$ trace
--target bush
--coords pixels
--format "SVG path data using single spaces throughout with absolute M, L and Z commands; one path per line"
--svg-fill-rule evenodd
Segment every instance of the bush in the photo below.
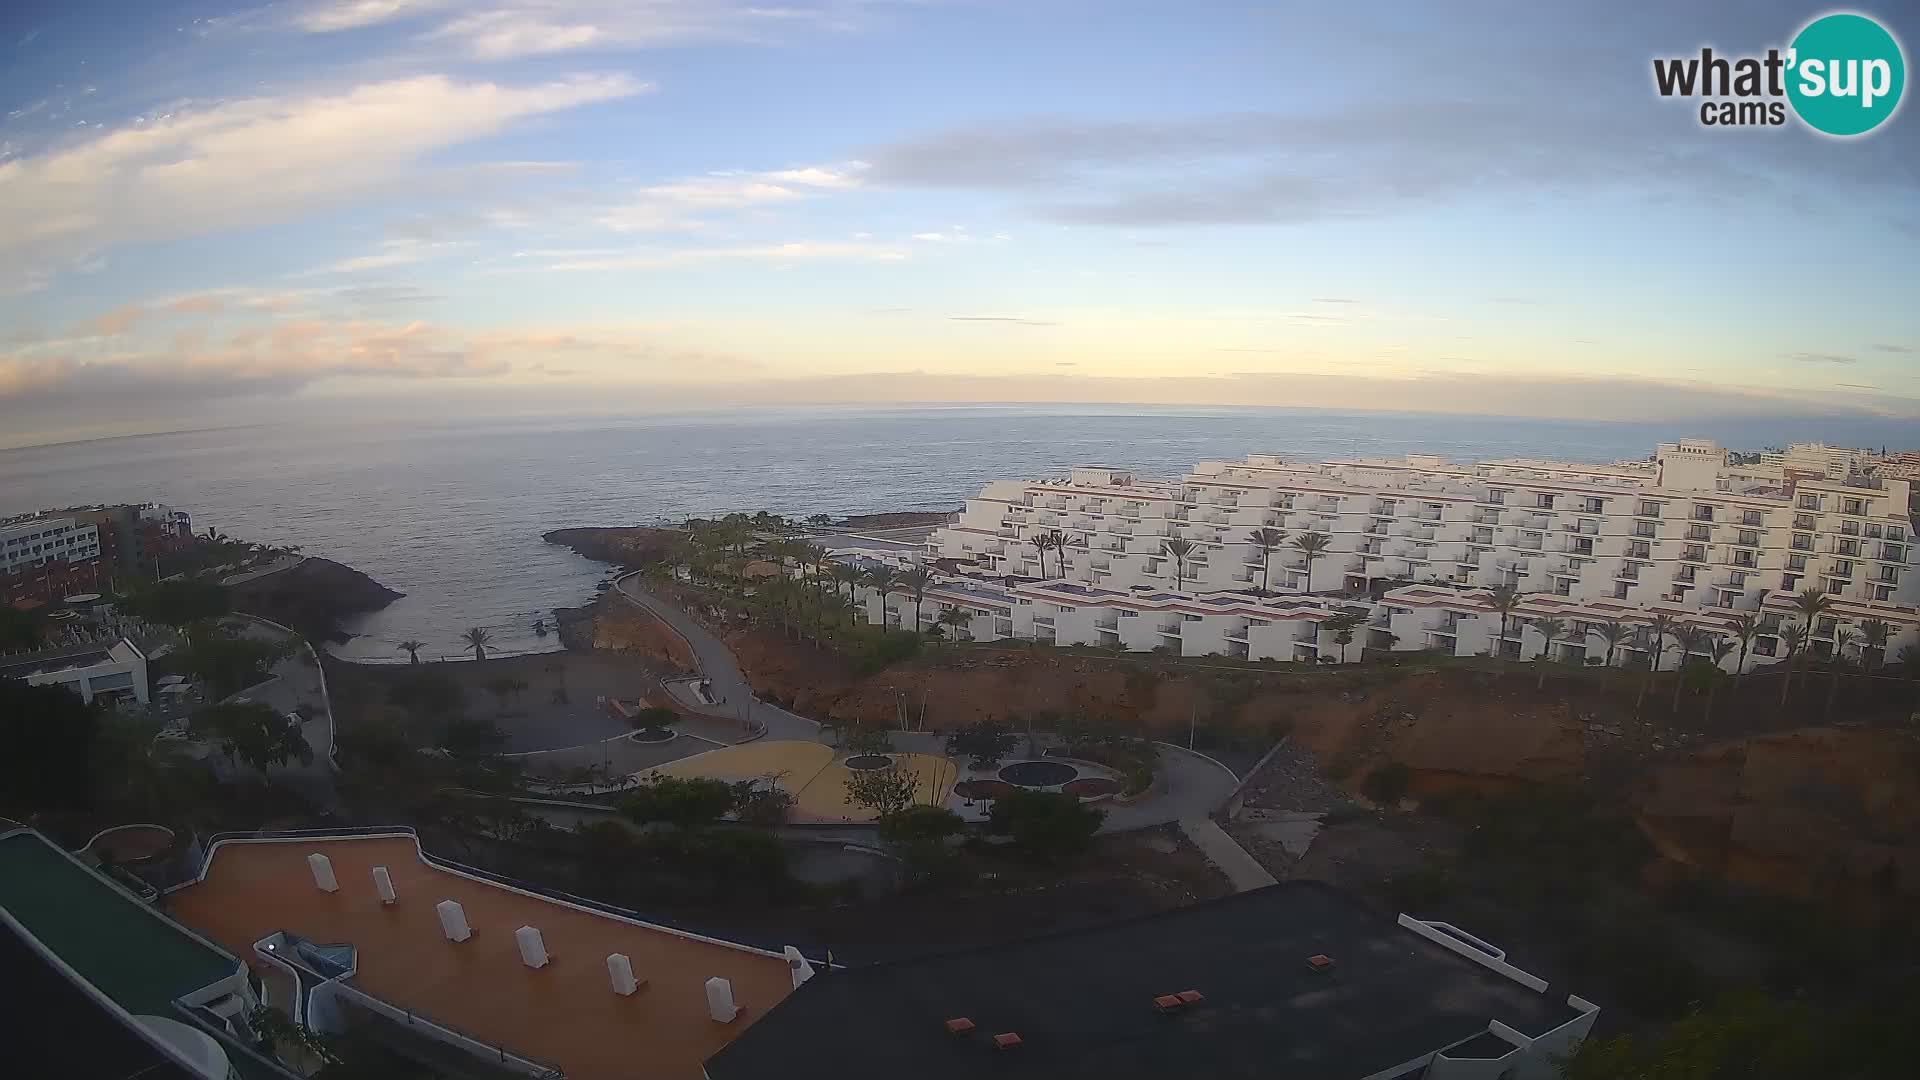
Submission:
M 1086 852 L 1106 816 L 1103 811 L 1068 794 L 1019 790 L 995 800 L 989 814 L 989 829 L 996 834 L 1011 836 L 1015 847 L 1028 856 L 1041 861 L 1050 861 Z
M 633 729 L 655 732 L 665 729 L 680 719 L 680 714 L 672 708 L 653 706 L 637 710 L 629 720 Z
M 872 637 L 861 650 L 856 660 L 863 674 L 873 674 L 895 663 L 910 659 L 919 654 L 923 641 L 922 635 L 909 631 L 893 631 L 889 630 Z
M 663 822 L 685 830 L 715 823 L 736 808 L 739 796 L 734 786 L 723 781 L 704 778 L 655 777 L 631 791 L 620 803 L 621 813 L 640 824 Z
M 764 828 L 770 828 L 785 824 L 795 800 L 793 795 L 777 785 L 770 784 L 762 785 L 751 780 L 734 784 L 736 796 L 735 809 L 736 818 L 743 824 Z
M 890 732 L 882 727 L 855 727 L 846 737 L 846 747 L 850 755 L 879 755 L 891 753 L 893 748 Z
M 235 636 L 215 627 L 200 632 L 176 662 L 181 670 L 205 682 L 214 698 L 225 697 L 265 680 L 272 665 L 287 654 L 288 645 Z
M 1395 804 L 1407 793 L 1411 772 L 1405 764 L 1392 762 L 1374 769 L 1367 776 L 1362 785 L 1363 792 L 1371 801 L 1384 806 Z
M 1011 732 L 1005 724 L 992 720 L 983 720 L 949 735 L 946 741 L 946 751 L 951 756 L 967 756 L 972 769 L 982 770 L 996 767 L 1019 744 L 1019 737 Z
M 196 621 L 215 618 L 231 610 L 228 591 L 220 585 L 181 579 L 157 582 L 140 586 L 117 598 L 116 607 L 149 622 L 181 627 Z

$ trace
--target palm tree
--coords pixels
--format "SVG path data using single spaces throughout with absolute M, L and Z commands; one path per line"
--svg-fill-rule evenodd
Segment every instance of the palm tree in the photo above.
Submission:
M 1823 712 L 1823 722 L 1827 721 L 1830 717 L 1837 690 L 1839 678 L 1845 662 L 1845 650 L 1859 642 L 1859 636 L 1850 628 L 1840 628 L 1835 634 L 1833 654 L 1830 661 L 1830 679 L 1829 690 Z
M 1344 612 L 1326 621 L 1325 626 L 1333 632 L 1333 640 L 1340 648 L 1341 663 L 1346 663 L 1346 647 L 1353 642 L 1353 633 L 1363 620 L 1363 616 L 1352 612 Z
M 887 604 L 890 593 L 897 583 L 896 575 L 893 571 L 884 567 L 879 567 L 869 572 L 865 579 L 867 585 L 878 592 L 881 600 L 881 617 L 879 625 L 884 628 L 888 625 L 887 618 Z
M 1818 620 L 1830 610 L 1831 602 L 1829 596 L 1817 587 L 1809 587 L 1798 592 L 1792 597 L 1791 605 L 1800 616 L 1807 633 L 1806 651 L 1810 653 L 1813 635 L 1818 628 Z M 1794 664 L 1789 659 L 1788 681 L 1791 682 L 1794 674 Z
M 1681 624 L 1676 626 L 1672 633 L 1679 647 L 1680 655 L 1676 670 L 1673 693 L 1670 705 L 1670 712 L 1677 712 L 1680 694 L 1685 682 L 1684 671 L 1692 654 L 1706 647 L 1710 636 L 1702 629 L 1691 624 Z
M 1722 674 L 1721 667 L 1725 658 L 1736 649 L 1733 643 L 1717 635 L 1708 635 L 1707 649 L 1712 659 L 1713 666 L 1709 671 L 1709 689 L 1703 720 L 1703 727 L 1710 728 L 1715 696 Z
M 397 649 L 408 653 L 410 664 L 416 665 L 420 663 L 418 656 L 418 650 L 425 647 L 427 643 L 418 640 L 410 639 L 398 644 Z
M 1739 654 L 1734 675 L 1736 683 L 1743 675 L 1751 642 L 1760 632 L 1761 624 L 1757 614 L 1750 612 L 1743 612 L 1733 623 L 1731 631 L 1734 638 L 1738 643 Z
M 1665 638 L 1673 631 L 1675 624 L 1670 616 L 1663 614 L 1656 614 L 1644 627 L 1650 636 L 1650 662 L 1646 676 L 1641 680 L 1640 687 L 1636 695 L 1635 714 L 1637 716 L 1646 693 L 1658 672 L 1665 646 Z
M 1185 562 L 1196 546 L 1193 542 L 1180 538 L 1171 538 L 1162 541 L 1162 553 L 1176 562 L 1176 591 L 1180 591 L 1184 585 L 1184 574 Z
M 1606 646 L 1604 665 L 1609 671 L 1608 680 L 1612 679 L 1611 673 L 1617 649 L 1631 638 L 1633 633 L 1632 627 L 1615 618 L 1588 628 L 1589 635 L 1599 637 Z
M 1291 546 L 1305 556 L 1306 592 L 1312 592 L 1311 568 L 1314 561 L 1326 553 L 1331 545 L 1331 536 L 1323 532 L 1311 531 L 1292 537 Z
M 461 639 L 474 653 L 477 661 L 484 661 L 486 657 L 485 647 L 490 643 L 490 633 L 485 628 L 473 627 L 462 633 Z
M 854 588 L 861 582 L 863 576 L 857 568 L 845 563 L 835 563 L 829 573 L 837 586 L 843 586 L 846 602 L 850 605 L 853 601 Z M 842 590 L 836 587 L 836 595 L 840 595 Z
M 1503 657 L 1505 640 L 1507 636 L 1511 616 L 1520 603 L 1520 593 L 1516 586 L 1504 583 L 1492 587 L 1489 591 L 1488 605 L 1501 616 L 1499 639 L 1496 643 L 1494 651 L 1496 657 Z
M 925 591 L 931 580 L 931 573 L 923 566 L 917 566 L 900 577 L 900 584 L 913 598 L 915 615 L 914 632 L 919 633 L 921 629 L 921 612 Z
M 1567 622 L 1555 617 L 1533 618 L 1532 624 L 1536 630 L 1544 635 L 1545 639 L 1542 651 L 1535 658 L 1538 671 L 1536 690 L 1543 689 L 1546 670 L 1546 662 L 1551 660 L 1554 643 L 1568 634 Z
M 1795 658 L 1808 640 L 1808 632 L 1806 628 L 1797 623 L 1787 623 L 1780 628 L 1779 637 L 1786 649 L 1785 665 L 1786 669 L 1786 678 L 1783 683 L 1780 705 L 1785 709 L 1790 692 Z
M 960 634 L 964 632 L 971 622 L 971 616 L 963 609 L 956 606 L 948 606 L 941 611 L 937 619 L 938 624 L 948 628 L 954 641 L 960 640 Z
M 1886 646 L 1892 631 L 1892 625 L 1879 618 L 1869 618 L 1859 622 L 1858 629 L 1860 639 L 1863 665 L 1869 673 L 1875 671 L 1884 663 Z
M 1262 579 L 1259 593 L 1263 595 L 1267 594 L 1270 578 L 1270 569 L 1272 553 L 1285 542 L 1288 534 L 1285 530 L 1271 527 L 1263 527 L 1250 531 L 1249 541 L 1262 552 Z
M 1045 554 L 1052 545 L 1050 537 L 1043 533 L 1036 533 L 1028 538 L 1028 542 L 1035 548 L 1038 556 L 1040 576 L 1046 578 Z
M 1052 529 L 1046 534 L 1047 546 L 1054 551 L 1059 576 L 1063 578 L 1067 576 L 1064 560 L 1065 549 L 1076 539 L 1057 529 Z

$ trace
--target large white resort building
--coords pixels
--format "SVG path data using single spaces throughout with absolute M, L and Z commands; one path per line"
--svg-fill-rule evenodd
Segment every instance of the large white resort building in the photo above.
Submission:
M 1366 649 L 1431 650 L 1532 659 L 1551 646 L 1559 660 L 1598 662 L 1606 647 L 1587 631 L 1611 619 L 1642 624 L 1658 612 L 1710 631 L 1725 631 L 1742 611 L 1757 613 L 1764 627 L 1750 649 L 1749 666 L 1785 656 L 1778 629 L 1795 620 L 1791 594 L 1814 587 L 1830 595 L 1831 609 L 1809 629 L 1813 654 L 1830 654 L 1837 630 L 1877 618 L 1892 626 L 1886 656 L 1920 639 L 1907 480 L 1797 469 L 1780 459 L 1739 466 L 1709 440 L 1661 443 L 1652 460 L 1601 465 L 1523 459 L 1454 465 L 1431 455 L 1302 463 L 1271 455 L 1200 463 L 1179 481 L 1151 482 L 1114 468 L 1080 466 L 1061 479 L 992 482 L 926 541 L 924 556 L 938 572 L 921 598 L 919 619 L 930 625 L 949 606 L 966 611 L 975 640 L 1008 638 L 1253 659 L 1357 661 Z M 1524 593 L 1503 640 L 1488 590 L 1503 583 Z M 883 616 L 868 589 L 869 618 L 914 619 L 912 598 L 895 589 Z M 1348 647 L 1338 645 L 1327 621 L 1346 612 L 1364 616 Z M 1651 643 L 1644 630 L 1614 661 L 1646 663 Z M 1309 532 L 1327 536 L 1325 551 L 1310 560 L 1292 541 Z M 1550 645 L 1531 620 L 1562 619 L 1569 633 Z M 1251 537 L 1268 527 L 1287 534 L 1269 556 Z M 1031 538 L 1058 532 L 1066 543 L 1043 552 Z M 1679 648 L 1667 640 L 1661 666 L 1679 666 Z M 1183 561 L 1166 549 L 1175 538 L 1193 545 Z

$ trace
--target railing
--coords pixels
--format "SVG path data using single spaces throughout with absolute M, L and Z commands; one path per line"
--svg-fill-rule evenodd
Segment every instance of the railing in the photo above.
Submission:
M 326 990 L 364 1009 L 416 1029 L 425 1029 L 431 1038 L 457 1047 L 475 1056 L 495 1060 L 514 1071 L 543 1080 L 561 1080 L 565 1074 L 557 1067 L 512 1052 L 412 1010 L 395 1006 L 335 978 L 313 988 L 316 995 Z

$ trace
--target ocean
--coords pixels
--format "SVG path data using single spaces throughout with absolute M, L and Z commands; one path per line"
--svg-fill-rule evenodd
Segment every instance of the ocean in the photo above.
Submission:
M 1150 476 L 1176 476 L 1197 460 L 1271 452 L 1306 458 L 1427 452 L 1457 460 L 1534 455 L 1595 462 L 1647 456 L 1659 440 L 1700 434 L 1741 450 L 1813 438 L 1846 445 L 1916 445 L 1920 425 L 1877 420 L 1737 420 L 1671 425 L 1280 409 L 1113 406 L 980 406 L 976 407 L 763 409 L 639 416 L 447 421 L 410 425 L 273 425 L 109 439 L 0 451 L 0 516 L 57 505 L 158 501 L 192 513 L 196 529 L 300 548 L 360 569 L 407 596 L 346 628 L 354 637 L 334 650 L 347 659 L 399 663 L 398 642 L 414 636 L 430 644 L 424 655 L 456 657 L 464 628 L 486 626 L 501 652 L 558 649 L 556 637 L 537 638 L 531 626 L 557 606 L 575 606 L 590 597 L 607 568 L 540 539 L 559 527 L 656 523 L 737 510 L 803 515 L 956 508 L 987 479 L 1047 476 L 1084 462 L 1131 468 Z

